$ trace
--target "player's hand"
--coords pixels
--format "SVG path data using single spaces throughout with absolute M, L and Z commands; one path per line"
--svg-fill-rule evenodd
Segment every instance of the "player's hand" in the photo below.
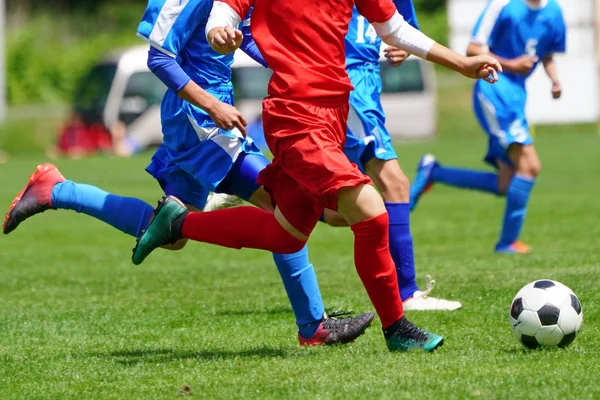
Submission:
M 216 104 L 207 111 L 211 118 L 220 129 L 227 130 L 231 130 L 235 128 L 239 129 L 243 136 L 246 137 L 246 130 L 247 122 L 238 109 L 228 104 L 219 101 L 215 103 Z
M 403 62 L 410 55 L 406 51 L 396 48 L 392 46 L 388 46 L 384 51 L 384 55 L 389 65 L 396 67 L 400 66 Z
M 540 59 L 536 56 L 524 55 L 512 60 L 511 61 L 510 69 L 514 72 L 519 74 L 526 75 L 531 71 L 534 66 Z
M 465 58 L 460 72 L 465 76 L 474 79 L 482 79 L 490 83 L 495 83 L 498 79 L 498 73 L 503 71 L 502 67 L 496 59 L 487 55 L 477 55 L 479 56 L 465 57 Z
M 562 94 L 562 90 L 561 86 L 559 82 L 553 82 L 551 91 L 553 99 L 558 99 L 560 98 Z
M 218 53 L 224 55 L 231 53 L 238 49 L 241 45 L 243 40 L 243 35 L 241 31 L 228 26 L 224 27 L 219 27 L 211 29 L 208 34 L 208 41 L 212 49 Z

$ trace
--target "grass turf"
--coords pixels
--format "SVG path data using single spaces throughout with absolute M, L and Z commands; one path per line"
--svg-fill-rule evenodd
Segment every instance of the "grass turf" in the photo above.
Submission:
M 437 187 L 424 197 L 413 217 L 419 283 L 428 272 L 439 282 L 433 295 L 463 301 L 463 309 L 456 312 L 411 312 L 408 316 L 419 325 L 446 336 L 446 343 L 436 354 L 389 354 L 377 322 L 353 345 L 325 348 L 298 348 L 292 314 L 270 255 L 252 250 L 234 251 L 195 243 L 179 253 L 156 252 L 139 268 L 130 263 L 130 250 L 135 241 L 92 219 L 69 211 L 49 212 L 28 221 L 12 234 L 0 239 L 0 399 L 70 398 L 131 399 L 175 398 L 188 395 L 192 398 L 495 398 L 600 398 L 598 355 L 600 348 L 599 316 L 600 234 L 599 140 L 591 126 L 538 128 L 537 146 L 545 167 L 533 195 L 523 239 L 535 247 L 531 256 L 499 256 L 492 254 L 503 209 L 503 200 L 476 193 Z M 556 279 L 571 287 L 579 296 L 584 308 L 583 333 L 569 349 L 554 351 L 525 351 L 512 337 L 507 319 L 509 303 L 522 285 L 539 278 Z M 352 265 L 352 238 L 349 230 L 319 226 L 310 242 L 311 260 L 315 264 L 326 306 L 360 311 L 372 309 Z M 138 196 L 152 203 L 161 195 L 158 187 L 143 170 L 148 154 L 131 159 L 97 158 L 80 161 L 62 161 L 57 164 L 70 179 L 91 183 L 120 194 Z M 457 117 L 443 115 L 440 138 L 432 143 L 403 145 L 398 148 L 400 160 L 411 174 L 421 153 L 432 150 L 443 163 L 479 167 L 485 141 L 469 115 L 455 109 Z M 42 156 L 14 156 L 8 165 L 0 166 L 0 204 L 6 208 Z M 442 113 L 449 108 L 442 95 Z

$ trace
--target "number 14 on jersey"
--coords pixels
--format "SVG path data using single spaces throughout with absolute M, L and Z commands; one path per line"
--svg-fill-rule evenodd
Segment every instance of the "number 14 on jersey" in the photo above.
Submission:
M 374 44 L 377 38 L 377 34 L 374 28 L 371 24 L 366 21 L 365 17 L 361 16 L 357 16 L 357 28 L 356 43 L 367 43 Z

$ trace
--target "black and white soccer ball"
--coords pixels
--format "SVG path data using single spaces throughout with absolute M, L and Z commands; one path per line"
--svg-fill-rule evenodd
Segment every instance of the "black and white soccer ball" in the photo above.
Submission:
M 566 286 L 558 282 L 550 280 L 539 280 L 530 283 L 522 288 L 513 299 L 509 314 L 509 318 L 513 333 L 516 339 L 527 348 L 534 349 L 541 347 L 566 347 L 574 341 L 582 325 L 583 317 L 581 303 L 573 291 Z

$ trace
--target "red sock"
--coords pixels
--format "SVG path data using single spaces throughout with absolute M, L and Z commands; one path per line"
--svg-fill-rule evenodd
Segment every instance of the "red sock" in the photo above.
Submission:
M 297 252 L 304 246 L 305 242 L 297 239 L 290 234 L 278 223 L 273 214 L 258 208 L 249 206 L 245 206 L 206 212 L 192 212 L 187 215 L 182 227 L 182 236 L 189 239 L 236 249 L 249 248 L 266 250 L 280 254 L 289 254 Z
M 403 307 L 399 292 L 395 265 L 389 252 L 388 213 L 378 216 L 350 226 L 355 236 L 354 250 L 355 264 L 357 271 L 378 314 L 384 329 L 398 321 L 403 315 Z

